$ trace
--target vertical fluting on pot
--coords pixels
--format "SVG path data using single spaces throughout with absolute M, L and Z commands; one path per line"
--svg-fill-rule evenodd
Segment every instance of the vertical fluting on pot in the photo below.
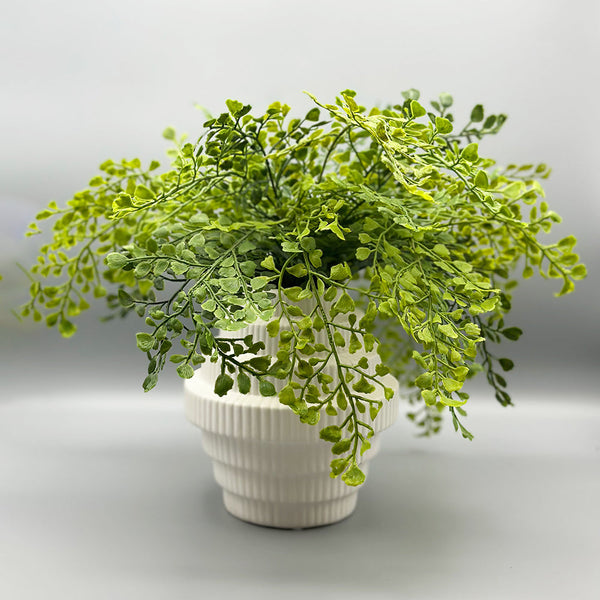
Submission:
M 233 389 L 223 398 L 213 393 L 214 381 L 219 372 L 218 364 L 205 363 L 185 385 L 186 417 L 203 431 L 203 447 L 212 460 L 215 479 L 222 488 L 225 507 L 234 516 L 253 523 L 282 528 L 304 528 L 334 523 L 350 515 L 356 507 L 358 488 L 348 486 L 339 478 L 330 478 L 331 444 L 320 439 L 319 432 L 322 427 L 342 423 L 343 415 L 332 416 L 322 413 L 319 425 L 311 426 L 300 422 L 298 416 L 274 397 L 261 397 L 255 384 L 245 396 Z M 384 384 L 396 391 L 390 402 L 381 397 L 383 408 L 372 423 L 366 414 L 363 419 L 371 423 L 375 431 L 371 448 L 362 457 L 361 468 L 367 475 L 369 462 L 379 450 L 378 433 L 396 421 L 399 406 L 397 381 L 389 375 L 384 378 Z M 252 334 L 254 341 L 264 341 L 266 346 L 264 353 L 274 355 L 277 349 L 277 338 L 269 338 L 264 321 L 258 321 L 243 330 L 220 333 L 225 336 L 240 337 Z M 334 364 L 324 368 L 335 379 L 337 375 Z M 279 390 L 284 383 L 273 380 Z M 342 358 L 350 358 L 342 351 Z

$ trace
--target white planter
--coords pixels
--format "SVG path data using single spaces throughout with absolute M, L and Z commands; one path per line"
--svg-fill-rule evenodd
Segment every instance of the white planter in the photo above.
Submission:
M 276 397 L 261 397 L 254 381 L 249 394 L 242 395 L 234 389 L 222 398 L 213 393 L 214 381 L 219 372 L 218 365 L 207 363 L 185 382 L 185 408 L 187 418 L 202 430 L 203 447 L 212 460 L 215 479 L 222 487 L 225 507 L 233 515 L 245 521 L 280 528 L 305 528 L 333 523 L 349 516 L 355 508 L 359 488 L 346 486 L 340 478 L 332 479 L 329 475 L 329 464 L 332 459 L 331 444 L 320 439 L 319 432 L 322 427 L 341 422 L 340 416 L 333 417 L 322 413 L 320 422 L 315 426 L 303 424 L 289 408 L 279 403 Z M 379 450 L 379 432 L 388 427 L 396 420 L 399 406 L 396 379 L 386 375 L 386 385 L 396 391 L 392 400 L 386 401 L 373 424 L 376 434 L 371 440 L 372 447 L 362 457 L 361 469 L 367 474 L 369 462 Z M 245 329 L 234 333 L 222 332 L 220 334 L 238 338 L 252 333 L 255 341 L 264 340 L 267 347 L 265 353 L 276 354 L 277 339 L 269 338 L 263 322 L 258 322 Z M 360 417 L 370 422 L 366 414 Z

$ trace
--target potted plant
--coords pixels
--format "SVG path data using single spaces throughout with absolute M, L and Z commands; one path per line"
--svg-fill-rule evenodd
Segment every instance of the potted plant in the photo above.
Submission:
M 20 313 L 55 327 L 67 338 L 77 330 L 72 319 L 88 307 L 88 297 L 105 297 L 112 315 L 135 313 L 145 321 L 145 330 L 137 334 L 137 346 L 149 357 L 144 389 L 151 390 L 168 361 L 186 381 L 186 410 L 190 419 L 204 429 L 203 444 L 215 461 L 215 475 L 224 488 L 227 509 L 246 520 L 283 527 L 302 527 L 336 521 L 353 511 L 358 486 L 364 482 L 366 460 L 376 451 L 376 434 L 394 421 L 398 407 L 398 381 L 418 406 L 409 415 L 427 436 L 439 429 L 442 412 L 449 411 L 455 429 L 471 439 L 461 420 L 469 395 L 461 389 L 466 380 L 483 371 L 502 406 L 511 402 L 502 373 L 514 367 L 512 361 L 492 353 L 491 344 L 519 338 L 521 330 L 505 323 L 517 266 L 525 280 L 536 273 L 562 281 L 558 296 L 570 293 L 586 272 L 574 250 L 573 235 L 549 244 L 539 238 L 561 219 L 548 207 L 539 181 L 550 174 L 545 164 L 498 167 L 492 159 L 479 156 L 478 140 L 501 130 L 505 115 L 485 115 L 482 105 L 475 105 L 465 126 L 457 127 L 451 114 L 452 96 L 443 94 L 426 110 L 415 89 L 404 92 L 401 104 L 368 110 L 356 102 L 354 91 L 346 90 L 332 105 L 319 102 L 302 118 L 289 118 L 289 106 L 275 102 L 262 115 L 253 116 L 250 106 L 228 99 L 226 112 L 207 121 L 197 142 L 191 144 L 168 128 L 163 136 L 174 143 L 170 168 L 161 171 L 157 160 L 144 167 L 138 159 L 103 162 L 97 175 L 62 208 L 52 201 L 36 220 L 54 219 L 52 241 L 42 246 L 37 264 L 31 268 L 31 298 Z M 28 234 L 41 231 L 34 222 Z

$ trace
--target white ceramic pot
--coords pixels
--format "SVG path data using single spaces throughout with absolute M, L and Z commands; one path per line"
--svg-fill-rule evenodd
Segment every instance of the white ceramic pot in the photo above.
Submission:
M 331 479 L 329 464 L 332 459 L 331 444 L 320 439 L 319 432 L 324 426 L 341 423 L 344 417 L 322 414 L 319 424 L 312 426 L 300 422 L 298 416 L 274 397 L 260 397 L 255 381 L 248 395 L 232 390 L 222 398 L 213 393 L 214 382 L 220 371 L 218 365 L 206 362 L 185 385 L 185 408 L 187 418 L 202 430 L 203 447 L 212 460 L 215 479 L 222 486 L 224 503 L 227 510 L 236 517 L 257 524 L 281 528 L 307 528 L 333 523 L 349 516 L 355 508 L 359 488 L 347 486 L 340 478 Z M 367 474 L 369 462 L 378 451 L 380 442 L 378 433 L 392 424 L 397 418 L 399 405 L 396 380 L 388 374 L 384 383 L 396 391 L 391 401 L 383 400 L 383 407 L 372 425 L 376 432 L 371 441 L 372 447 L 362 457 L 361 469 Z M 265 354 L 276 354 L 277 340 L 268 337 L 264 322 L 258 322 L 238 332 L 220 332 L 221 336 L 242 337 L 252 333 L 255 341 L 263 340 L 266 345 Z M 335 379 L 334 368 L 328 370 Z M 370 422 L 366 414 L 360 417 Z

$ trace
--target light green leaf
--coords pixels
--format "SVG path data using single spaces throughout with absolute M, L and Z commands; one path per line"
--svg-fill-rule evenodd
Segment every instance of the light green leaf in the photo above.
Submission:
M 418 118 L 422 116 L 426 115 L 426 110 L 418 101 L 414 100 L 412 100 L 410 104 L 410 109 L 413 117 Z
M 77 330 L 76 326 L 71 322 L 64 318 L 59 321 L 58 329 L 60 333 L 63 337 L 68 338 L 72 336 Z
M 330 276 L 332 280 L 341 281 L 349 278 L 353 275 L 347 263 L 340 263 L 342 264 L 337 264 L 331 267 Z
M 489 182 L 487 173 L 483 170 L 479 170 L 475 178 L 474 182 L 476 186 L 480 188 L 485 189 L 489 187 Z
M 148 352 L 152 350 L 155 344 L 155 340 L 153 336 L 147 333 L 137 333 L 136 336 L 137 347 L 144 352 Z
M 342 475 L 342 479 L 346 485 L 353 486 L 353 487 L 361 485 L 365 480 L 365 476 L 364 472 L 360 469 L 356 463 L 353 463 Z
M 135 189 L 134 193 L 135 197 L 143 200 L 151 200 L 156 197 L 153 191 L 144 185 L 138 185 Z
M 179 376 L 183 378 L 188 379 L 192 378 L 194 374 L 194 370 L 192 366 L 191 365 L 186 363 L 187 364 L 182 364 L 177 368 L 177 372 Z
M 342 435 L 342 431 L 340 427 L 336 425 L 332 425 L 322 429 L 320 432 L 320 438 L 326 441 L 335 443 L 339 441 Z
M 355 304 L 351 297 L 345 291 L 336 302 L 333 307 L 336 312 L 343 313 L 349 313 L 355 309 Z
M 106 264 L 112 269 L 119 269 L 123 267 L 129 263 L 129 259 L 121 254 L 117 253 L 109 253 L 106 258 Z
M 175 141 L 176 137 L 176 133 L 175 131 L 172 127 L 168 127 L 163 131 L 162 136 L 166 139 L 171 141 Z
M 356 256 L 357 260 L 362 261 L 368 259 L 371 253 L 371 249 L 364 247 L 359 247 L 356 251 Z
M 436 116 L 435 121 L 436 128 L 440 134 L 447 134 L 452 132 L 453 126 L 451 122 L 447 119 L 442 117 Z
M 461 154 L 461 158 L 468 161 L 472 163 L 477 161 L 479 157 L 478 154 L 478 143 L 470 143 L 462 150 Z
M 442 381 L 444 387 L 448 392 L 452 392 L 457 391 L 461 389 L 463 384 L 459 381 L 456 380 L 452 378 L 443 378 Z
M 273 256 L 269 255 L 260 263 L 263 268 L 274 271 L 277 271 L 274 261 Z

